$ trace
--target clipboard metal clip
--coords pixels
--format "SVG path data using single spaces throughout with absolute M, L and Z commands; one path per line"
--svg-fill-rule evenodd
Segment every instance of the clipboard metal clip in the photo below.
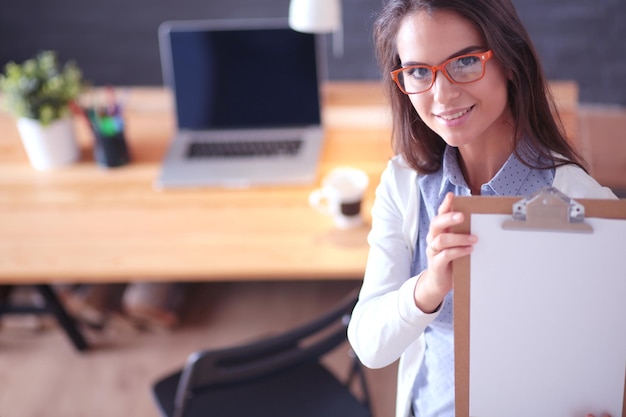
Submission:
M 513 204 L 511 220 L 506 220 L 502 225 L 503 229 L 510 230 L 541 230 L 583 233 L 593 233 L 593 228 L 585 222 L 585 210 L 583 205 L 570 198 L 554 187 L 546 187 L 527 197 Z

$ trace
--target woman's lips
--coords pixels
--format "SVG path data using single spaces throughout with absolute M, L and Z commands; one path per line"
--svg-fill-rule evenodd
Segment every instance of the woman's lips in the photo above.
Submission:
M 473 106 L 457 111 L 452 112 L 454 113 L 442 113 L 436 115 L 442 122 L 448 126 L 456 126 L 462 123 L 467 118 L 469 113 L 473 110 L 474 106 Z
M 445 120 L 453 120 L 458 118 L 462 116 L 472 110 L 474 106 L 472 106 L 467 108 L 451 114 L 439 114 L 438 117 L 442 118 Z

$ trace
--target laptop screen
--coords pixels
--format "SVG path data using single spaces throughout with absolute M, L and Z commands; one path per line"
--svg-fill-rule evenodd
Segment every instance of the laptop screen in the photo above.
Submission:
M 317 52 L 315 35 L 297 32 L 286 27 L 254 28 L 243 26 L 218 29 L 214 24 L 198 22 L 191 24 L 170 22 L 160 29 L 163 71 L 166 84 L 171 87 L 174 95 L 178 128 L 192 130 L 290 127 L 320 125 L 319 81 Z

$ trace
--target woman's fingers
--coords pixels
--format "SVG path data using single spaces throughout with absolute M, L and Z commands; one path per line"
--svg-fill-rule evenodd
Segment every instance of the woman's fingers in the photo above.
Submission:
M 448 233 L 442 233 L 431 240 L 428 244 L 428 248 L 431 252 L 432 255 L 436 255 L 447 250 L 454 249 L 471 249 L 474 244 L 476 243 L 477 239 L 475 235 Z
M 441 204 L 438 209 L 438 213 L 431 221 L 429 233 L 430 235 L 435 236 L 446 231 L 449 228 L 457 224 L 462 223 L 464 218 L 462 213 L 452 212 L 453 193 L 448 193 Z
M 446 213 L 437 216 L 432 220 L 430 228 L 426 238 L 427 245 L 431 252 L 431 254 L 435 254 L 444 251 L 449 248 L 462 247 L 473 245 L 477 240 L 474 235 L 451 233 L 448 230 L 453 226 L 460 224 L 464 221 L 464 217 L 462 213 L 454 212 Z
M 443 232 L 454 224 L 458 219 L 457 213 L 451 212 L 452 206 L 453 194 L 448 192 L 438 209 L 438 213 L 431 221 L 427 238 L 427 243 L 429 243 L 434 237 Z
M 461 247 L 473 245 L 476 241 L 476 237 L 473 235 L 464 234 L 448 233 L 441 233 L 435 237 L 428 243 L 428 247 L 435 253 L 441 252 L 447 249 L 457 247 Z
M 472 246 L 477 240 L 475 236 L 471 235 L 450 233 L 449 231 L 451 227 L 461 224 L 464 220 L 464 214 L 452 211 L 453 193 L 448 193 L 444 199 L 438 210 L 438 215 L 433 218 L 426 238 L 429 254 L 432 256 L 451 248 L 462 248 L 465 255 L 468 246 Z
M 463 222 L 464 218 L 463 213 L 450 212 L 437 215 L 431 221 L 430 227 L 427 236 L 427 244 L 429 245 L 442 234 L 446 233 L 451 227 Z
M 448 192 L 439 208 L 438 213 L 432 220 L 426 238 L 427 247 L 426 251 L 428 266 L 426 272 L 417 283 L 414 296 L 416 305 L 423 311 L 428 312 L 434 311 L 452 287 L 452 261 L 467 255 L 472 251 L 474 244 L 477 240 L 476 236 L 472 235 L 454 233 L 450 232 L 450 228 L 463 222 L 464 218 L 462 213 L 452 211 L 453 194 Z

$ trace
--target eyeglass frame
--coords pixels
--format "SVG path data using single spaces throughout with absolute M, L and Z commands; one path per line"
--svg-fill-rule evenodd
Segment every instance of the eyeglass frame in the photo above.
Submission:
M 405 66 L 390 72 L 391 78 L 402 92 L 407 95 L 420 94 L 429 91 L 435 83 L 438 70 L 440 72 L 453 84 L 459 85 L 468 84 L 479 81 L 485 76 L 486 70 L 486 62 L 490 60 L 493 56 L 492 50 L 486 50 L 488 51 L 466 54 L 454 57 L 453 57 L 445 61 L 438 65 L 434 66 L 425 65 L 421 64 Z M 445 68 L 449 64 L 452 62 L 467 57 L 475 57 L 479 58 L 482 65 L 482 73 L 479 78 L 471 81 L 461 82 L 454 80 L 448 73 Z M 417 92 L 407 92 L 404 88 L 398 76 L 404 71 L 413 68 L 429 68 L 433 74 L 430 86 L 424 90 Z

